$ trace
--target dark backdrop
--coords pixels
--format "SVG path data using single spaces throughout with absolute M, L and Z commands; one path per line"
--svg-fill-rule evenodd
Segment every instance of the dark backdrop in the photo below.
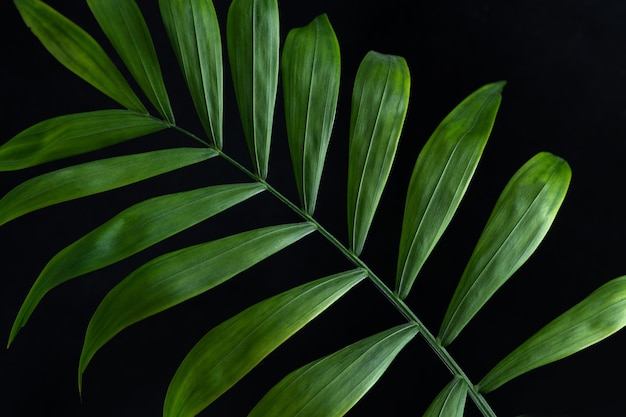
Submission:
M 508 80 L 499 117 L 479 169 L 457 216 L 427 264 L 407 302 L 434 331 L 499 192 L 518 167 L 539 151 L 549 151 L 565 158 L 574 170 L 571 188 L 553 228 L 537 252 L 494 297 L 449 349 L 476 382 L 493 364 L 539 328 L 606 281 L 625 273 L 623 199 L 626 101 L 626 2 L 593 0 L 503 2 L 494 0 L 404 1 L 329 1 L 280 2 L 283 39 L 289 28 L 304 25 L 320 13 L 327 12 L 342 46 L 343 78 L 338 117 L 316 215 L 334 234 L 345 237 L 345 169 L 351 87 L 360 60 L 369 49 L 405 56 L 412 72 L 411 103 L 396 163 L 362 258 L 388 282 L 392 283 L 405 189 L 416 155 L 440 120 L 464 97 L 483 84 L 503 79 Z M 45 298 L 10 350 L 1 352 L 0 414 L 12 417 L 48 415 L 81 416 L 158 416 L 168 381 L 185 353 L 208 329 L 250 304 L 300 283 L 348 267 L 345 261 L 319 237 L 310 237 L 211 292 L 126 330 L 98 353 L 86 373 L 83 405 L 76 391 L 76 367 L 86 324 L 98 302 L 114 284 L 143 262 L 165 251 L 249 228 L 297 219 L 268 196 L 261 196 L 123 263 L 60 286 Z M 7 337 L 18 307 L 43 266 L 56 252 L 130 204 L 158 194 L 225 181 L 240 181 L 245 179 L 223 162 L 215 160 L 140 184 L 34 213 L 0 228 L 1 310 L 0 339 Z M 486 397 L 499 415 L 624 416 L 625 332 L 579 354 L 521 377 Z M 25 27 L 11 2 L 3 2 L 0 11 L 2 38 L 0 121 L 2 142 L 38 121 L 57 115 L 116 106 L 52 59 Z M 243 416 L 278 377 L 311 360 L 402 321 L 369 284 L 362 284 L 260 365 L 251 375 L 208 409 L 203 415 Z M 420 415 L 450 376 L 418 337 L 402 352 L 387 374 L 349 415 Z M 200 133 L 153 2 L 139 1 L 154 35 L 179 123 Z M 295 201 L 279 100 L 269 181 Z M 170 131 L 69 161 L 73 163 L 128 152 L 192 143 Z M 225 151 L 240 159 L 248 160 L 226 71 Z M 53 5 L 88 30 L 111 51 L 83 2 L 49 1 Z M 68 163 L 62 162 L 0 176 L 0 196 L 23 180 Z M 228 1 L 215 2 L 223 25 Z M 473 405 L 468 403 L 468 415 L 478 415 Z

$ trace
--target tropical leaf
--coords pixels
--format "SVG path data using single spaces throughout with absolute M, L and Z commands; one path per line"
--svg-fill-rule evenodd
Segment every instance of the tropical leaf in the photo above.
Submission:
M 202 221 L 262 191 L 264 187 L 259 184 L 243 184 L 216 186 L 153 198 L 137 204 L 127 209 L 64 249 L 52 258 L 44 268 L 25 299 L 12 328 L 9 340 L 10 345 L 20 328 L 24 326 L 32 313 L 45 294 L 62 283 L 92 271 L 111 265 Z M 294 228 L 286 228 L 289 232 Z
M 174 117 L 165 86 L 157 56 L 149 30 L 139 8 L 134 0 L 87 0 L 90 9 L 104 32 L 147 97 L 161 115 L 171 123 L 174 123 Z
M 571 171 L 568 164 L 562 159 L 545 151 L 534 156 L 518 170 L 508 183 L 500 196 L 472 254 L 446 312 L 439 335 L 441 342 L 444 346 L 449 344 L 488 300 L 533 253 L 543 239 L 554 220 L 567 191 L 571 177 Z
M 350 131 L 348 178 L 348 234 L 350 247 L 358 256 L 362 250 L 377 207 L 390 172 L 408 106 L 410 87 L 410 75 L 406 61 L 401 57 L 386 55 L 371 51 L 366 56 L 359 67 L 354 85 Z
M 255 171 L 263 180 L 267 177 L 271 137 L 278 80 L 279 62 L 279 21 L 277 0 L 233 0 L 228 11 L 227 24 L 227 49 L 238 106 L 244 132 Z
M 321 15 L 305 27 L 291 30 L 286 39 L 282 56 L 282 73 L 287 131 L 289 145 L 297 188 L 302 206 L 307 213 L 313 214 L 315 208 L 323 167 L 335 117 L 339 91 L 341 65 L 339 45 L 333 29 L 326 15 Z
M 223 143 L 222 123 L 223 115 L 223 71 L 221 38 L 219 25 L 213 3 L 209 0 L 159 0 L 159 4 L 164 23 L 176 56 L 181 67 L 202 125 L 214 146 L 221 150 Z
M 423 417 L 461 417 L 464 415 L 464 411 L 468 388 L 466 383 L 462 378 L 455 376 L 453 380 L 448 384 L 444 388 L 437 396 L 423 415 Z
M 178 148 L 110 158 L 68 167 L 38 176 L 24 182 L 7 193 L 0 201 L 0 226 L 20 216 L 45 207 L 114 189 L 212 158 L 217 154 L 212 150 L 204 148 Z
M 510 380 L 531 370 L 567 357 L 604 339 L 626 326 L 626 275 L 614 279 L 601 286 L 582 301 L 548 324 L 517 348 L 496 365 L 479 383 L 477 387 L 480 392 L 489 393 Z
M 408 188 L 400 243 L 396 281 L 396 292 L 403 299 L 407 296 L 421 268 L 450 222 L 463 197 L 479 161 L 492 129 L 501 100 L 501 92 L 505 82 L 484 85 L 460 103 L 438 126 L 420 153 L 414 168 Z
M 13 0 L 25 22 L 46 48 L 61 64 L 109 97 L 128 109 L 143 113 L 148 113 L 146 109 L 117 68 L 101 47 L 89 34 L 45 3 L 39 0 Z
M 202 338 L 189 353 L 178 369 L 170 384 L 165 401 L 164 416 L 194 416 L 210 404 L 244 376 L 264 358 L 292 335 L 313 319 L 365 277 L 366 273 L 361 268 L 333 275 L 311 282 L 265 300 L 247 309 L 213 329 Z M 98 330 L 100 336 L 108 326 L 108 322 L 115 322 L 120 311 L 126 315 L 126 309 L 111 308 L 104 311 L 99 317 L 104 323 L 96 322 L 96 315 L 92 320 L 92 327 Z M 111 312 L 115 318 L 109 317 Z
M 418 330 L 414 324 L 404 324 L 359 341 L 328 356 L 308 364 L 289 374 L 268 392 L 250 413 L 248 417 L 271 416 L 298 416 L 302 417 L 315 416 L 335 417 L 344 415 L 378 380 L 404 346 L 417 334 Z
M 168 127 L 163 121 L 125 110 L 102 110 L 55 117 L 41 122 L 24 130 L 5 143 L 0 148 L 0 171 L 11 171 L 30 167 L 56 160 L 97 150 L 152 133 L 162 130 Z

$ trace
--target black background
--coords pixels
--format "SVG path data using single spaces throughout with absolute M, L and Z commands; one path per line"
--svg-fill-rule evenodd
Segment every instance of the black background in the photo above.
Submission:
M 619 1 L 542 1 L 508 2 L 485 0 L 427 2 L 422 0 L 373 2 L 329 1 L 281 2 L 281 36 L 326 11 L 334 26 L 342 49 L 342 84 L 339 113 L 322 184 L 316 217 L 345 241 L 345 173 L 351 87 L 360 59 L 370 50 L 405 56 L 412 73 L 411 102 L 397 160 L 362 258 L 391 285 L 393 281 L 404 195 L 415 157 L 437 124 L 460 100 L 485 83 L 507 79 L 501 110 L 483 159 L 460 210 L 421 274 L 407 302 L 433 331 L 437 329 L 450 296 L 501 188 L 518 168 L 538 151 L 549 151 L 565 158 L 573 169 L 572 185 L 558 218 L 536 254 L 513 276 L 449 348 L 456 359 L 476 382 L 496 362 L 535 331 L 603 283 L 626 272 L 622 236 L 626 230 L 623 208 L 626 90 L 626 3 Z M 86 373 L 82 405 L 76 390 L 76 368 L 85 327 L 98 302 L 115 283 L 148 259 L 172 249 L 265 225 L 299 220 L 265 194 L 115 266 L 88 275 L 57 288 L 44 299 L 10 349 L 1 353 L 0 414 L 12 417 L 50 415 L 79 416 L 158 416 L 168 381 L 185 354 L 208 329 L 256 301 L 306 281 L 351 267 L 319 236 L 311 236 L 211 292 L 126 330 L 98 353 Z M 2 336 L 8 337 L 11 324 L 25 295 L 43 266 L 55 253 L 130 204 L 155 195 L 226 181 L 244 181 L 244 177 L 222 161 L 213 160 L 146 182 L 27 215 L 0 228 Z M 624 388 L 626 333 L 622 332 L 581 353 L 523 376 L 486 396 L 498 415 L 623 416 L 626 412 Z M 0 143 L 42 119 L 67 113 L 118 107 L 52 59 L 24 25 L 13 5 L 4 1 L 0 10 L 2 37 L 0 123 Z M 243 416 L 273 383 L 290 370 L 352 342 L 396 324 L 403 319 L 365 282 L 268 358 L 243 381 L 206 410 L 202 415 Z M 385 375 L 349 415 L 421 415 L 437 392 L 449 381 L 449 374 L 418 336 L 399 356 Z M 201 133 L 162 28 L 155 2 L 140 1 L 153 34 L 179 124 Z M 0 176 L 0 196 L 25 179 L 59 167 L 96 158 L 169 146 L 193 146 L 189 140 L 170 131 L 85 156 Z M 279 96 L 269 181 L 295 201 Z M 226 71 L 225 152 L 248 161 L 228 75 Z M 83 2 L 49 2 L 90 32 L 114 55 Z M 228 1 L 215 1 L 223 30 Z M 469 401 L 467 416 L 479 415 Z

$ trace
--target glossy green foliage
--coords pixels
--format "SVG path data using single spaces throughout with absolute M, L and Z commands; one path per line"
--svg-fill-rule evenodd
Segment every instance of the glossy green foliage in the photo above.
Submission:
M 174 117 L 156 53 L 148 28 L 139 8 L 134 0 L 86 0 L 94 16 L 110 41 L 145 94 L 161 115 L 170 122 L 174 123 Z
M 322 312 L 355 285 L 367 276 L 363 270 L 358 269 L 337 274 L 311 282 L 267 299 L 247 309 L 213 329 L 202 338 L 189 353 L 178 369 L 169 386 L 164 407 L 164 416 L 194 416 L 232 386 L 284 341 Z
M 490 134 L 501 100 L 501 92 L 505 82 L 499 82 L 482 87 L 464 100 L 441 122 L 420 153 L 413 170 L 407 193 L 399 252 L 396 282 L 396 292 L 402 299 L 407 296 L 421 268 L 450 222 L 463 197 L 479 161 Z
M 602 340 L 626 326 L 626 275 L 612 280 L 600 287 L 579 303 L 548 324 L 507 356 L 492 369 L 477 385 L 480 392 L 490 392 L 512 379 L 531 370 L 566 357 Z
M 571 177 L 571 171 L 568 164 L 562 159 L 551 154 L 544 152 L 538 154 L 521 167 L 510 180 L 500 196 L 472 254 L 446 312 L 439 335 L 441 342 L 444 346 L 452 342 L 463 328 L 489 299 L 533 253 L 543 239 L 555 218 L 567 191 Z
M 468 387 L 464 380 L 456 375 L 455 378 L 448 384 L 444 388 L 437 396 L 423 415 L 423 417 L 462 417 L 464 413 Z
M 354 85 L 350 131 L 347 198 L 348 204 L 348 226 L 349 246 L 358 256 L 362 250 L 378 204 L 390 173 L 407 110 L 410 90 L 410 74 L 406 61 L 401 57 L 381 54 L 373 51 L 367 54 L 359 67 Z
M 399 352 L 418 332 L 416 325 L 404 324 L 359 341 L 323 358 L 308 364 L 289 374 L 268 392 L 251 412 L 249 417 L 272 416 L 296 416 L 308 417 L 319 416 L 334 417 L 343 416 L 378 380 Z
M 146 109 L 115 65 L 96 41 L 88 34 L 79 27 L 42 1 L 36 0 L 13 0 L 25 22 L 53 56 L 71 71 L 126 108 L 142 113 L 147 113 Z
M 333 29 L 326 15 L 322 15 L 312 21 L 308 26 L 291 30 L 286 39 L 282 59 L 282 76 L 285 106 L 285 115 L 289 146 L 297 188 L 302 206 L 307 213 L 313 214 L 315 207 L 325 159 L 332 131 L 338 99 L 341 67 L 339 44 Z
M 278 82 L 279 60 L 279 18 L 277 0 L 233 0 L 229 9 L 227 23 L 227 46 L 235 92 L 243 128 L 255 172 L 263 179 L 267 178 L 274 111 Z
M 158 0 L 164 24 L 186 81 L 198 115 L 211 143 L 221 150 L 223 143 L 223 74 L 222 51 L 220 30 L 214 6 L 210 0 Z

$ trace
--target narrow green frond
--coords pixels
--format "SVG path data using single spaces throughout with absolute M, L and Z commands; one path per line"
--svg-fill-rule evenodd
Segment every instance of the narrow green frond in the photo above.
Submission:
M 359 341 L 328 356 L 308 364 L 286 376 L 266 394 L 251 412 L 248 417 L 272 416 L 325 417 L 342 417 L 378 380 L 404 346 L 417 334 L 418 330 L 414 324 L 404 324 Z
M 326 15 L 321 15 L 304 27 L 291 30 L 286 39 L 282 56 L 282 73 L 285 107 L 285 115 L 289 147 L 298 191 L 303 208 L 309 214 L 313 214 L 327 151 L 334 123 L 339 91 L 341 64 L 339 44 L 333 29 Z
M 117 68 L 101 47 L 89 34 L 45 3 L 39 0 L 13 0 L 19 12 L 27 25 L 39 39 L 45 47 L 57 60 L 71 71 L 103 93 L 123 106 L 131 110 L 146 114 L 146 109 Z
M 477 166 L 492 129 L 501 100 L 501 92 L 505 82 L 499 82 L 484 86 L 473 93 L 460 103 L 438 126 L 420 153 L 413 170 L 407 193 L 399 252 L 396 280 L 396 293 L 403 299 L 407 296 L 421 268 L 450 222 L 463 197 Z
M 98 23 L 140 87 L 160 114 L 171 123 L 174 123 L 174 116 L 164 82 L 154 45 L 147 25 L 139 8 L 134 0 L 87 0 L 87 3 Z
M 608 337 L 626 326 L 626 275 L 611 280 L 594 291 L 586 298 L 541 329 L 497 364 L 477 385 L 479 391 L 485 393 L 491 392 L 510 380 L 531 370 L 556 361 L 580 351 Z
M 55 117 L 38 123 L 19 133 L 0 147 L 0 171 L 8 171 L 17 170 L 34 166 L 48 162 L 86 153 L 162 130 L 168 127 L 164 122 L 148 116 L 127 110 L 102 110 Z
M 212 144 L 220 150 L 223 145 L 223 69 L 222 44 L 219 25 L 214 7 L 211 0 L 158 0 L 163 21 L 192 98 L 194 105 L 204 129 Z
M 534 156 L 515 173 L 499 197 L 459 282 L 448 308 L 441 327 L 439 338 L 444 346 L 452 342 L 465 326 L 489 299 L 533 253 L 545 236 L 555 218 L 567 191 L 571 177 L 570 166 L 562 159 L 545 151 Z
M 244 132 L 255 171 L 263 180 L 267 177 L 274 111 L 277 91 L 279 62 L 279 16 L 277 0 L 233 0 L 228 11 L 227 24 L 227 47 L 236 98 Z
M 36 210 L 60 203 L 118 188 L 199 162 L 206 160 L 216 155 L 215 151 L 204 148 L 178 148 L 143 153 L 100 160 L 73 166 L 44 174 L 26 181 L 8 192 L 0 201 L 0 226 L 18 217 Z
M 423 417 L 462 417 L 464 414 L 465 405 L 467 396 L 468 386 L 462 378 L 455 376 L 453 380 L 448 384 L 444 388 L 437 396 L 423 415 Z
M 178 369 L 169 386 L 164 406 L 164 417 L 195 416 L 236 383 L 282 343 L 321 313 L 355 285 L 368 275 L 362 270 L 357 269 L 317 280 L 303 285 L 265 300 L 247 309 L 214 328 L 201 339 L 188 354 Z M 101 315 L 103 320 L 114 321 L 106 311 Z M 102 333 L 102 325 L 98 326 L 94 316 L 91 324 Z M 126 309 L 118 307 L 107 311 L 114 312 L 123 311 L 126 316 Z
M 361 253 L 372 221 L 390 172 L 408 107 L 410 88 L 410 74 L 406 61 L 402 57 L 386 55 L 371 51 L 364 58 L 357 72 L 352 99 L 352 108 L 349 145 L 348 185 L 347 189 L 349 246 L 357 255 Z
M 153 198 L 137 204 L 123 211 L 105 223 L 61 251 L 48 262 L 29 292 L 13 325 L 9 340 L 9 345 L 26 322 L 45 294 L 62 283 L 87 273 L 115 263 L 194 225 L 264 190 L 264 186 L 254 183 L 248 184 L 215 186 Z

